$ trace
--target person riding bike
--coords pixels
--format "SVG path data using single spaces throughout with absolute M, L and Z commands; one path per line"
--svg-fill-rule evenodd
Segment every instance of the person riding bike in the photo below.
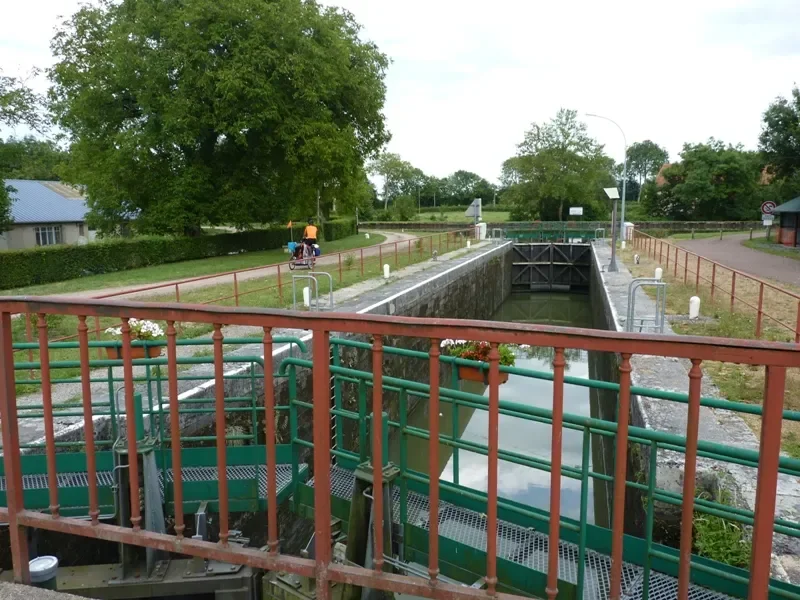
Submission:
M 304 230 L 303 235 L 303 240 L 308 250 L 308 255 L 314 256 L 314 246 L 317 242 L 318 228 L 314 224 L 314 220 L 309 218 L 308 224 Z

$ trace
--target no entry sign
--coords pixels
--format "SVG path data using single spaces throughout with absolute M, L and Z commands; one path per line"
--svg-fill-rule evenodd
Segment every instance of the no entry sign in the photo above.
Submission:
M 772 215 L 774 210 L 777 206 L 775 202 L 771 201 L 767 201 L 762 203 L 761 207 L 761 211 L 763 215 Z

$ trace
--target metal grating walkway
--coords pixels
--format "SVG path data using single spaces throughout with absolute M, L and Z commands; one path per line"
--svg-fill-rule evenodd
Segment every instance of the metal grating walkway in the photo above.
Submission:
M 258 470 L 258 479 L 259 497 L 265 500 L 267 496 L 267 484 L 266 465 L 241 465 L 239 466 L 227 466 L 226 471 L 228 481 L 245 480 L 253 480 L 256 476 L 256 470 Z M 183 482 L 213 482 L 218 481 L 218 467 L 186 467 L 181 470 Z M 292 479 L 292 464 L 287 464 L 276 464 L 277 494 L 279 494 L 290 486 Z M 173 469 L 167 469 L 166 474 L 167 483 L 173 483 L 174 479 Z M 163 498 L 164 480 L 163 471 L 159 471 L 159 482 Z M 300 468 L 301 475 L 308 467 L 301 463 Z
M 498 557 L 546 574 L 549 551 L 548 534 L 503 521 L 498 519 Z M 440 502 L 438 519 L 440 536 L 485 551 L 487 537 L 485 515 L 445 502 Z M 588 549 L 585 554 L 585 581 L 584 598 L 607 600 L 610 581 L 611 559 L 607 556 Z M 577 583 L 578 545 L 561 541 L 559 545 L 559 578 L 567 582 Z M 428 497 L 414 492 L 409 492 L 407 501 L 408 523 L 429 530 L 430 515 Z M 642 598 L 643 569 L 639 566 L 623 563 L 623 599 L 628 600 L 638 600 Z M 672 600 L 677 597 L 677 578 L 652 571 L 649 598 L 653 600 Z M 346 501 L 351 499 L 355 476 L 353 472 L 333 465 L 331 471 L 331 494 Z M 690 586 L 689 600 L 733 600 L 729 596 L 697 586 Z M 398 486 L 393 486 L 393 521 L 399 525 L 400 491 Z M 314 482 L 312 478 L 307 484 L 313 488 Z
M 70 473 L 57 473 L 57 482 L 58 488 L 88 488 L 88 476 L 86 472 L 72 472 Z M 48 489 L 48 478 L 47 474 L 37 474 L 33 475 L 23 475 L 23 490 L 35 490 Z M 114 483 L 113 475 L 111 471 L 97 471 L 96 478 L 98 487 L 112 487 Z M 7 491 L 5 476 L 0 476 L 0 492 Z

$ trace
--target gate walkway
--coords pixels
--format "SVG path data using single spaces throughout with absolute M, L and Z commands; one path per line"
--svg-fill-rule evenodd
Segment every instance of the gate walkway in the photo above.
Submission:
M 361 316 L 356 325 L 345 315 L 315 315 L 218 308 L 163 308 L 140 304 L 85 304 L 80 311 L 167 319 L 168 340 L 166 357 L 132 359 L 135 343 L 123 334 L 123 360 L 91 360 L 85 329 L 78 343 L 60 343 L 58 350 L 79 350 L 81 359 L 15 363 L 10 334 L 11 312 L 73 311 L 64 300 L 16 300 L 0 305 L 0 395 L 4 458 L 0 477 L 0 518 L 9 523 L 15 579 L 26 581 L 26 528 L 50 530 L 314 578 L 319 600 L 330 598 L 330 581 L 445 600 L 471 600 L 507 597 L 648 599 L 800 598 L 800 586 L 770 578 L 769 559 L 773 539 L 800 539 L 800 522 L 774 518 L 776 477 L 800 477 L 800 460 L 780 455 L 774 427 L 800 416 L 781 407 L 786 368 L 800 366 L 800 347 L 787 344 L 636 335 L 541 326 Z M 77 365 L 86 390 L 95 366 L 124 366 L 121 379 L 109 368 L 108 388 L 121 391 L 125 404 L 83 397 L 79 409 L 92 433 L 64 440 L 49 429 L 44 441 L 21 449 L 15 433 L 19 420 L 53 418 L 48 390 L 62 382 L 57 372 Z M 700 365 L 705 359 L 767 365 L 764 406 L 700 397 Z M 753 529 L 750 568 L 732 566 L 695 554 L 692 523 L 698 516 Z M 696 488 L 698 458 L 753 467 L 757 486 L 755 511 L 704 495 Z M 763 418 L 761 452 L 697 439 L 697 414 L 701 405 Z M 630 386 L 631 353 L 692 359 L 689 394 Z M 548 510 L 497 495 L 498 461 L 549 474 L 551 487 Z M 686 437 L 629 425 L 631 398 L 639 395 L 670 401 L 690 415 Z M 264 326 L 263 354 L 244 357 L 252 366 L 249 373 L 225 374 L 223 322 Z M 499 443 L 499 415 L 549 427 L 553 452 L 547 457 L 507 449 Z M 565 372 L 564 347 L 621 355 L 618 381 L 572 377 Z M 311 553 L 300 558 L 279 552 L 278 506 L 285 506 L 316 523 Z M 564 413 L 564 387 L 580 386 L 612 394 L 620 422 Z M 214 323 L 213 356 L 178 358 L 174 320 Z M 267 547 L 259 551 L 229 544 L 231 513 L 267 512 Z M 501 375 L 552 382 L 553 406 L 544 408 L 502 398 Z M 518 346 L 537 346 L 553 351 L 553 373 L 500 365 L 500 342 Z M 300 328 L 305 324 L 315 332 L 310 349 L 272 365 L 272 327 Z M 207 396 L 173 402 L 184 364 L 214 364 L 214 384 Z M 490 342 L 487 363 L 442 355 L 440 340 L 458 335 Z M 655 537 L 656 505 L 681 507 L 680 549 L 660 544 Z M 487 489 L 461 485 L 457 460 L 464 452 L 487 456 Z M 611 526 L 592 525 L 588 517 L 590 482 L 613 489 Z M 215 512 L 220 541 L 182 538 L 185 514 Z M 681 492 L 663 486 L 653 465 L 664 455 L 683 457 L 686 475 Z M 489 431 L 484 444 L 462 438 L 460 420 L 478 411 L 488 413 Z M 25 383 L 44 387 L 42 407 L 14 406 L 14 370 Z M 580 482 L 580 518 L 564 517 L 560 492 L 562 477 Z M 426 443 L 430 468 L 424 473 L 408 466 L 409 444 L 415 439 Z M 590 460 L 594 444 L 600 442 L 616 447 L 613 463 L 604 472 Z M 562 458 L 562 431 L 581 432 L 582 458 Z M 625 512 L 640 506 L 645 523 L 641 537 L 624 533 Z M 464 391 L 460 382 L 469 372 L 483 378 L 489 395 Z M 440 481 L 440 449 L 452 451 L 453 482 Z M 332 560 L 335 542 L 344 542 L 361 559 Z M 428 429 L 408 422 L 417 405 L 427 411 Z M 136 392 L 133 366 L 148 366 L 145 385 Z M 440 406 L 451 408 L 452 428 L 440 429 Z M 401 575 L 420 563 L 429 565 L 428 577 Z M 155 515 L 175 523 L 175 536 L 153 520 Z M 398 339 L 424 351 L 383 344 Z M 390 440 L 400 449 L 394 463 L 389 457 Z M 23 377 L 33 367 L 39 380 Z M 354 334 L 348 337 L 330 337 L 336 331 Z M 372 331 L 369 343 L 357 339 Z

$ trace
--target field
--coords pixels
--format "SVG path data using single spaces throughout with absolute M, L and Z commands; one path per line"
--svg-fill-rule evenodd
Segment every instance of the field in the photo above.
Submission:
M 252 252 L 235 255 L 165 264 L 149 267 L 86 277 L 49 284 L 26 287 L 3 291 L 3 295 L 50 295 L 139 285 L 143 286 L 161 282 L 196 277 L 285 262 L 289 258 L 283 248 L 259 252 Z M 323 251 L 328 254 L 374 245 L 384 241 L 386 237 L 379 234 L 371 234 L 369 241 L 362 234 L 323 244 Z

